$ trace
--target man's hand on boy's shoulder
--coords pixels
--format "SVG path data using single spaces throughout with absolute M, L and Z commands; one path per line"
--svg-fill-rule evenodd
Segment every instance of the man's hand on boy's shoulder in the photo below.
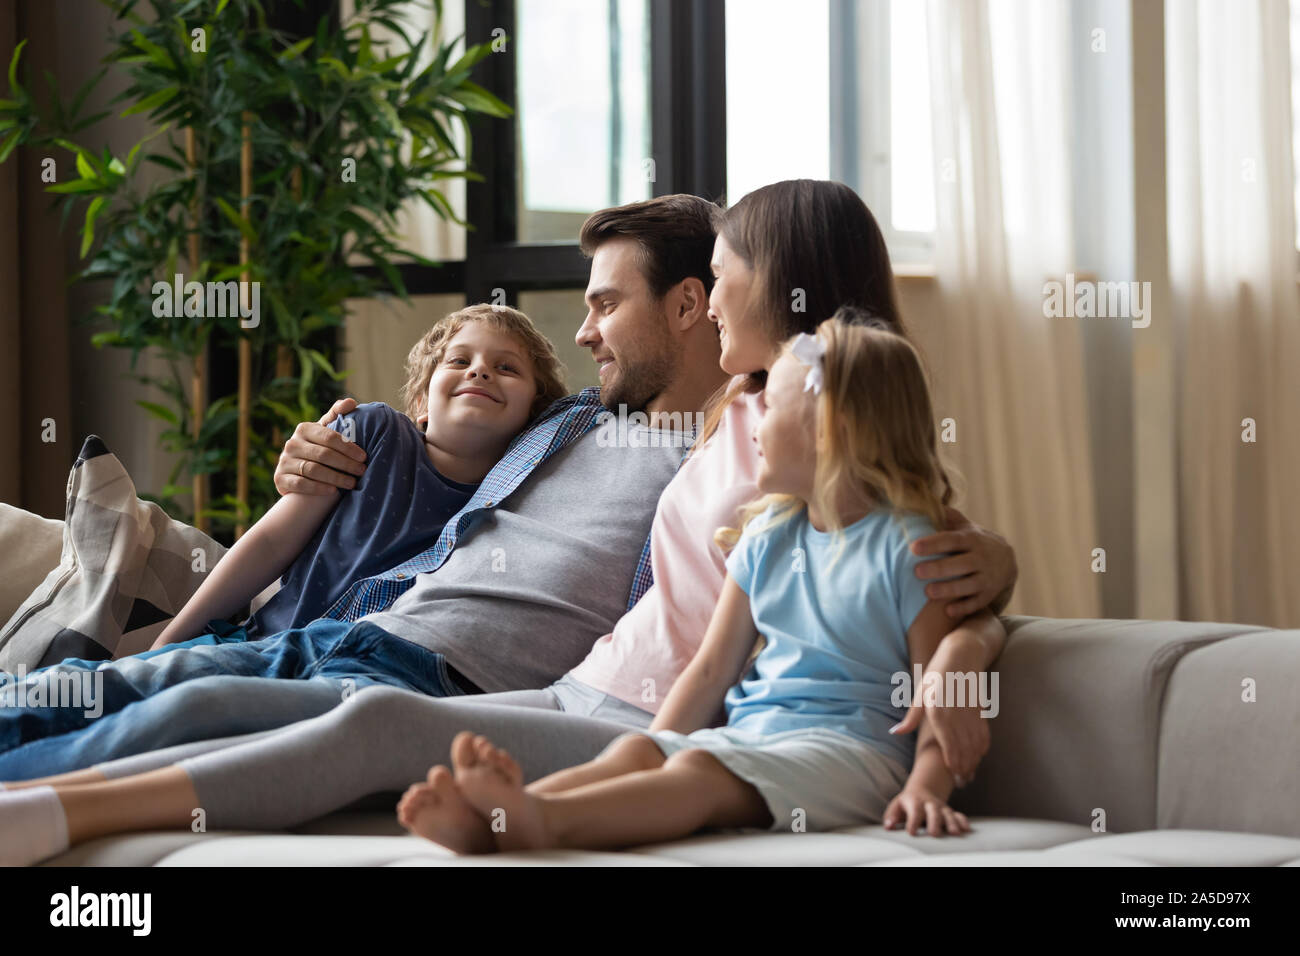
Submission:
M 973 524 L 957 509 L 949 507 L 945 510 L 948 521 L 945 529 L 914 541 L 911 546 L 912 553 L 919 556 L 944 554 L 948 556 L 917 563 L 915 573 L 918 578 L 932 581 L 925 589 L 930 600 L 948 600 L 947 612 L 950 618 L 960 619 L 988 607 L 999 614 L 1008 601 L 1018 575 L 1014 549 L 1001 535 Z M 952 578 L 944 581 L 933 581 L 938 578 Z
M 338 488 L 350 489 L 356 486 L 355 477 L 364 473 L 366 454 L 360 445 L 327 426 L 338 417 L 354 411 L 359 404 L 351 397 L 337 400 L 329 411 L 317 422 L 301 422 L 285 444 L 274 473 L 274 484 L 282 496 L 292 493 L 315 495 L 333 495 Z

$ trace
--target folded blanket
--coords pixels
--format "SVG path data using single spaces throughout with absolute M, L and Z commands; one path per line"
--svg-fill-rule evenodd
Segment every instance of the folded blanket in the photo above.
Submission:
M 0 632 L 0 671 L 31 670 L 70 658 L 105 660 L 145 650 L 192 594 L 226 549 L 203 532 L 168 517 L 158 505 L 139 499 L 128 473 L 99 437 L 88 436 L 69 475 L 61 562 L 20 606 Z

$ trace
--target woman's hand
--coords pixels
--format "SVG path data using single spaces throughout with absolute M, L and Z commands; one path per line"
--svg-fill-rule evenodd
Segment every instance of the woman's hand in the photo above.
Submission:
M 356 485 L 355 477 L 364 474 L 366 453 L 357 443 L 349 441 L 340 433 L 325 427 L 337 417 L 355 410 L 357 403 L 352 397 L 337 400 L 330 410 L 316 423 L 300 423 L 285 444 L 274 474 L 274 482 L 279 494 L 334 495 L 338 488 L 351 489 Z
M 911 544 L 912 553 L 919 556 L 951 553 L 945 557 L 919 563 L 914 571 L 919 579 L 954 578 L 926 585 L 926 594 L 930 599 L 948 601 L 946 610 L 949 618 L 960 619 L 988 607 L 998 614 L 1008 602 L 1018 574 L 1014 550 L 1001 535 L 973 524 L 957 509 L 949 507 L 946 511 L 947 529 L 919 539 Z
M 967 815 L 948 807 L 946 800 L 929 788 L 909 781 L 903 789 L 887 806 L 882 818 L 884 829 L 895 829 L 904 822 L 909 835 L 915 836 L 919 827 L 924 823 L 929 836 L 960 835 L 971 830 Z

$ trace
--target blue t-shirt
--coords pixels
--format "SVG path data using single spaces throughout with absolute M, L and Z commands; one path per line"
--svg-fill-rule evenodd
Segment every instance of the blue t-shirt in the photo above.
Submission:
M 850 734 L 910 767 L 915 751 L 915 732 L 901 737 L 887 733 L 906 713 L 891 704 L 895 673 L 912 674 L 906 632 L 929 599 L 913 570 L 925 557 L 911 555 L 909 543 L 935 531 L 931 521 L 917 513 L 878 509 L 843 530 L 843 549 L 832 566 L 837 547 L 834 535 L 814 529 L 803 512 L 770 528 L 771 510 L 752 520 L 727 560 L 727 571 L 749 598 L 755 624 L 766 643 L 746 675 L 726 696 L 728 726 L 764 735 L 817 727 Z
M 282 587 L 244 626 L 251 639 L 306 625 L 324 614 L 356 580 L 379 574 L 415 556 L 435 543 L 446 522 L 468 502 L 477 486 L 454 482 L 437 473 L 426 453 L 424 434 L 406 417 L 384 403 L 361 404 L 354 412 L 336 419 L 328 426 L 361 446 L 367 452 L 366 469 L 353 490 L 339 492 L 339 501 L 301 553 L 282 577 Z

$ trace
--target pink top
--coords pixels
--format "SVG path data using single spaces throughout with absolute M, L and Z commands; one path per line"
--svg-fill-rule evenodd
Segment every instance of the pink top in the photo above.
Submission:
M 727 408 L 714 435 L 686 461 L 662 493 L 651 528 L 651 558 L 654 584 L 618 622 L 613 632 L 599 639 L 586 659 L 570 673 L 579 681 L 654 714 L 701 644 L 726 577 L 725 558 L 711 537 L 719 527 L 736 525 L 739 507 L 760 496 L 756 486 L 759 459 L 753 434 L 764 410 L 762 393 L 741 395 Z

